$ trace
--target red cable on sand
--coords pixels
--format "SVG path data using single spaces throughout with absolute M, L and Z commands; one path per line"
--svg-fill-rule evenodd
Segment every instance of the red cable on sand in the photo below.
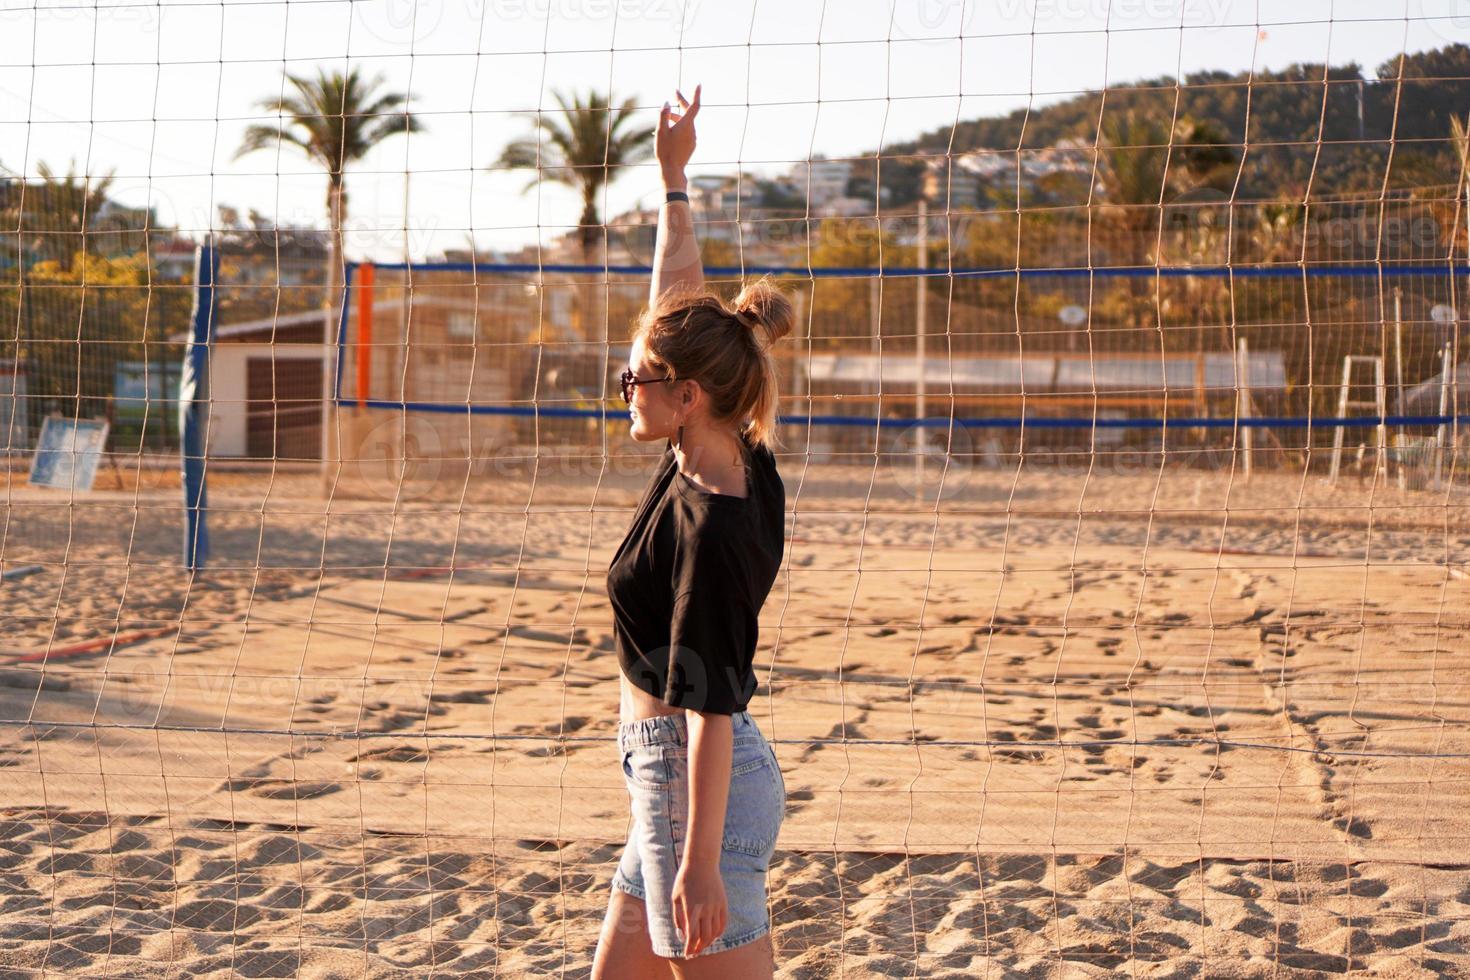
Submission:
M 8 665 L 66 658 L 92 652 L 102 648 L 124 646 L 177 631 L 179 626 L 170 626 L 156 629 L 137 631 L 132 633 L 99 638 L 63 647 L 37 652 L 13 655 L 3 662 Z

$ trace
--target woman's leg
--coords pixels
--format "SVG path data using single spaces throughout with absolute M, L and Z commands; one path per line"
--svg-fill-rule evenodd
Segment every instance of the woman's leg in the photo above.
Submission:
M 592 980 L 642 980 L 671 977 L 669 961 L 653 952 L 647 926 L 644 902 L 619 889 L 613 889 L 599 939 L 591 974 Z

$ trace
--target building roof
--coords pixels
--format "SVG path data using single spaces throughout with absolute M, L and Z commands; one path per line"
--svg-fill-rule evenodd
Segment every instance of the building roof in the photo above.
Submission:
M 328 314 L 322 308 L 250 320 L 231 324 L 222 324 L 216 327 L 216 340 L 230 339 L 237 340 L 252 334 L 263 334 L 261 341 L 266 341 L 283 329 L 306 326 L 314 322 L 321 323 Z M 401 300 L 393 299 L 375 302 L 372 309 L 385 311 L 401 309 Z M 169 342 L 186 343 L 190 339 L 191 331 L 182 331 L 169 336 Z M 333 310 L 330 314 L 334 328 L 339 319 L 340 310 Z
M 945 391 L 952 383 L 957 390 L 1074 391 L 1149 392 L 1207 390 L 1235 390 L 1236 356 L 1225 351 L 1199 355 L 1096 355 L 1055 353 L 1001 356 L 926 357 L 923 371 L 926 387 Z M 913 385 L 919 373 L 913 355 L 830 354 L 814 353 L 806 361 L 811 382 L 873 382 L 900 386 Z M 1250 351 L 1246 374 L 1251 390 L 1277 390 L 1285 387 L 1285 368 L 1280 351 Z

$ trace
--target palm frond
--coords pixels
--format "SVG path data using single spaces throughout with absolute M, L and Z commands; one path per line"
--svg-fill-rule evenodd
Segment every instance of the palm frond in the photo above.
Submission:
M 513 141 L 504 148 L 495 166 L 502 168 L 537 168 L 560 165 L 560 161 L 555 154 L 548 153 L 544 145 L 533 139 L 519 139 Z
M 257 150 L 274 148 L 278 144 L 291 145 L 310 155 L 311 147 L 292 131 L 283 127 L 277 127 L 261 124 L 248 127 L 232 159 L 237 159 Z
M 292 145 L 323 166 L 332 181 L 340 181 L 347 167 L 370 152 L 377 144 L 394 135 L 423 130 L 422 122 L 402 108 L 410 102 L 408 93 L 377 91 L 386 79 L 380 74 L 365 78 L 357 68 L 344 73 L 318 68 L 314 76 L 285 74 L 288 93 L 259 102 L 261 109 L 282 117 L 279 126 L 255 125 L 248 128 L 234 157 L 281 144 Z
M 597 203 L 600 190 L 613 179 L 621 168 L 648 158 L 653 153 L 654 135 L 652 128 L 637 126 L 627 129 L 637 112 L 637 99 L 629 98 L 613 109 L 610 97 L 589 89 L 584 92 L 552 91 L 560 112 L 521 112 L 516 114 L 531 123 L 533 134 L 506 145 L 494 166 L 537 170 L 536 177 L 527 184 L 522 194 L 543 182 L 564 184 L 577 192 L 583 204 L 580 225 L 598 224 Z
M 363 139 L 366 146 L 371 147 L 392 136 L 414 132 L 424 132 L 425 126 L 415 116 L 403 114 L 393 114 L 377 117 L 365 131 Z

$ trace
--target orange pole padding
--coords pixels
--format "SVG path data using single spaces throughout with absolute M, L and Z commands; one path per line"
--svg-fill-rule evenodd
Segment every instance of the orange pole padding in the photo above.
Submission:
M 375 266 L 370 263 L 364 263 L 357 269 L 359 277 L 357 334 L 358 346 L 356 392 L 358 408 L 363 408 L 371 385 L 373 307 L 373 289 L 375 277 Z

